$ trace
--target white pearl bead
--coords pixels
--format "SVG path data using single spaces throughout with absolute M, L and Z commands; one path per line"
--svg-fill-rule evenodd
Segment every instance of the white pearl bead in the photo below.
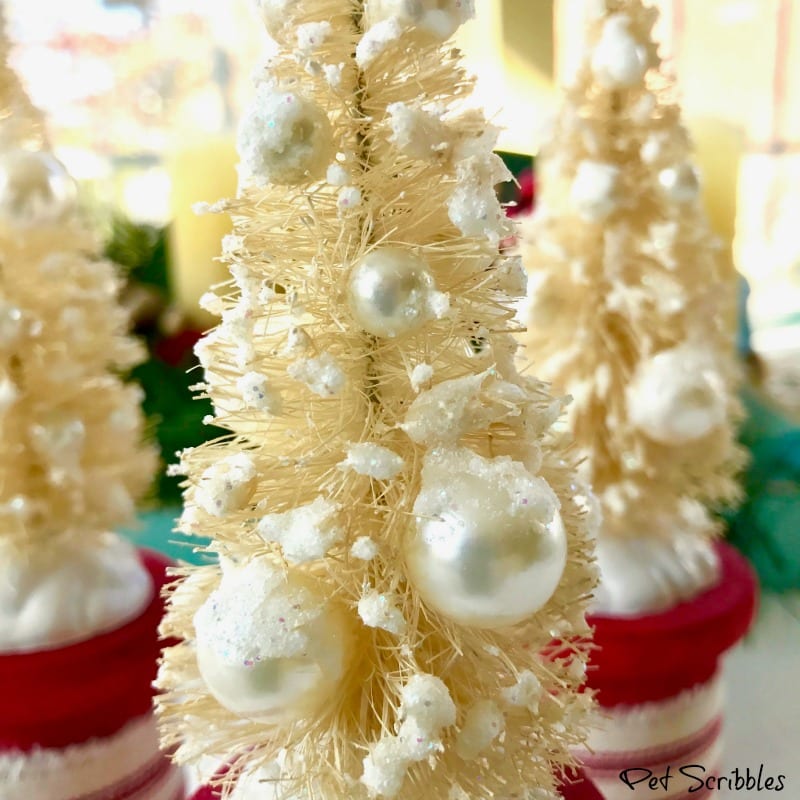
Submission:
M 381 247 L 367 254 L 354 269 L 349 280 L 349 304 L 357 323 L 367 331 L 378 336 L 391 338 L 411 332 L 432 316 L 430 301 L 435 292 L 434 280 L 425 262 L 408 250 L 394 247 Z
M 663 169 L 657 174 L 660 187 L 669 198 L 678 203 L 688 203 L 694 201 L 698 196 L 700 185 L 697 172 L 692 165 L 685 163 Z
M 613 14 L 605 21 L 601 35 L 591 59 L 591 68 L 596 80 L 603 86 L 609 89 L 631 88 L 640 84 L 648 68 L 648 54 L 646 48 L 632 36 L 629 30 L 631 20 L 626 14 Z
M 12 225 L 37 225 L 58 222 L 75 208 L 77 193 L 75 184 L 61 163 L 49 153 L 14 150 L 0 158 L 0 218 Z
M 459 27 L 474 16 L 474 0 L 370 0 L 367 4 L 367 17 L 371 25 L 392 18 L 399 20 L 404 26 L 415 26 L 420 31 L 442 41 L 452 36 Z
M 24 316 L 21 309 L 14 305 L 0 301 L 0 346 L 5 347 L 13 346 L 19 339 L 23 332 L 24 328 Z
M 703 437 L 724 422 L 726 414 L 726 391 L 720 375 L 712 368 L 709 354 L 696 351 L 687 345 L 661 352 L 640 364 L 627 390 L 627 407 L 631 422 L 650 438 L 665 445 L 680 445 Z
M 321 106 L 297 93 L 279 91 L 265 85 L 260 85 L 253 102 L 244 115 L 240 124 L 237 141 L 241 158 L 240 174 L 244 182 L 251 181 L 260 187 L 268 183 L 286 185 L 296 185 L 323 177 L 334 153 L 333 133 L 327 114 Z
M 578 165 L 570 190 L 570 201 L 580 215 L 589 222 L 599 222 L 603 220 L 615 211 L 619 204 L 619 187 L 620 169 L 612 164 L 587 160 L 583 160 Z
M 553 497 L 545 502 L 556 504 L 552 492 L 542 480 L 532 478 L 530 505 L 513 490 L 505 490 L 502 476 L 472 475 L 465 469 L 455 473 L 423 476 L 422 502 L 415 503 L 416 523 L 405 541 L 405 557 L 410 580 L 426 604 L 458 623 L 483 628 L 496 628 L 515 624 L 528 618 L 548 601 L 560 581 L 566 561 L 566 533 L 559 512 L 555 510 L 550 522 L 542 525 L 541 498 L 535 497 L 543 488 Z
M 349 639 L 347 622 L 343 612 L 327 604 L 325 596 L 310 578 L 291 572 L 276 585 L 274 574 L 258 575 L 258 564 L 224 574 L 220 588 L 210 596 L 195 616 L 198 668 L 209 690 L 222 705 L 236 714 L 268 723 L 280 723 L 312 715 L 331 699 L 346 669 Z

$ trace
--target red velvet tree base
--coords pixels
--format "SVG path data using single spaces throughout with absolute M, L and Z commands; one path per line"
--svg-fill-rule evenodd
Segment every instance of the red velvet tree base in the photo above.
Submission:
M 594 628 L 594 642 L 598 649 L 592 656 L 587 685 L 596 690 L 600 706 L 633 705 L 665 699 L 707 681 L 716 673 L 720 656 L 742 638 L 751 624 L 756 606 L 756 580 L 753 572 L 743 557 L 726 543 L 718 543 L 716 547 L 721 563 L 721 578 L 719 583 L 694 599 L 662 612 L 626 618 L 591 615 L 588 620 Z
M 717 546 L 722 575 L 718 584 L 693 599 L 666 611 L 629 618 L 619 618 L 597 615 L 589 619 L 595 630 L 594 640 L 596 647 L 587 676 L 588 686 L 595 690 L 606 719 L 590 737 L 587 751 L 579 754 L 588 773 L 608 800 L 652 796 L 653 788 L 647 785 L 650 777 L 661 777 L 671 765 L 672 778 L 658 788 L 660 798 L 690 797 L 696 800 L 715 796 L 713 775 L 719 770 L 721 754 L 722 697 L 720 675 L 720 659 L 748 630 L 755 612 L 757 592 L 755 576 L 746 561 L 732 547 L 720 542 Z M 692 778 L 678 774 L 681 765 L 701 765 Z
M 152 716 L 152 686 L 161 649 L 157 629 L 163 614 L 162 588 L 167 581 L 166 569 L 170 562 L 158 554 L 143 550 L 140 556 L 153 581 L 154 595 L 146 609 L 137 617 L 118 628 L 77 643 L 59 648 L 0 656 L 0 684 L 5 688 L 0 716 L 0 797 L 29 800 L 57 800 L 61 798 L 90 797 L 95 800 L 178 800 L 184 795 L 179 771 L 158 751 L 156 730 Z
M 165 572 L 168 562 L 159 555 L 144 551 L 142 557 L 154 584 L 154 598 L 141 615 L 122 627 L 81 642 L 56 649 L 0 656 L 0 685 L 14 688 L 4 699 L 2 715 L 0 719 L 0 749 L 28 750 L 34 747 L 57 748 L 96 737 L 106 737 L 116 732 L 128 721 L 150 711 L 160 647 L 157 630 L 163 611 L 160 591 L 166 581 Z

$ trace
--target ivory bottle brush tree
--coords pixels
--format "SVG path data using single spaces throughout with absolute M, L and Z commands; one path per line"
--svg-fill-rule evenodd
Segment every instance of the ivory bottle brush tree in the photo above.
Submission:
M 76 187 L 62 165 L 49 151 L 40 114 L 34 109 L 7 61 L 9 45 L 0 11 L 0 337 L 0 652 L 10 652 L 54 646 L 63 641 L 88 636 L 134 613 L 153 595 L 149 577 L 131 548 L 108 535 L 116 526 L 131 521 L 135 500 L 147 489 L 156 466 L 155 451 L 142 444 L 144 421 L 139 408 L 141 389 L 124 383 L 118 372 L 136 364 L 144 352 L 126 333 L 128 317 L 116 300 L 118 283 L 111 265 L 93 257 L 95 242 L 75 213 Z
M 236 231 L 223 242 L 233 281 L 202 300 L 222 321 L 197 347 L 218 424 L 231 434 L 182 454 L 180 470 L 187 476 L 182 530 L 210 537 L 220 565 L 191 569 L 173 597 L 163 632 L 184 640 L 165 652 L 159 680 L 164 741 L 183 763 L 214 756 L 234 766 L 224 780 L 242 797 L 309 798 L 556 798 L 554 773 L 582 738 L 584 653 L 574 637 L 585 634 L 584 606 L 593 585 L 586 521 L 588 504 L 561 438 L 551 429 L 565 402 L 514 369 L 513 301 L 525 291 L 519 260 L 500 254 L 499 244 L 509 228 L 493 187 L 510 176 L 491 150 L 496 134 L 477 110 L 465 107 L 471 87 L 446 39 L 473 13 L 469 2 L 398 3 L 351 0 L 264 0 L 259 9 L 280 51 L 260 75 L 253 104 L 240 124 L 240 196 L 215 207 L 233 216 Z
M 586 54 L 567 88 L 551 139 L 541 155 L 541 194 L 534 218 L 523 233 L 522 256 L 531 279 L 525 355 L 557 389 L 575 397 L 569 408 L 569 424 L 584 458 L 585 476 L 600 498 L 603 521 L 597 553 L 602 574 L 597 609 L 627 613 L 662 607 L 692 594 L 716 578 L 715 559 L 707 541 L 717 527 L 703 504 L 717 505 L 737 497 L 735 475 L 743 460 L 735 441 L 734 424 L 740 413 L 735 393 L 736 369 L 733 342 L 734 272 L 709 227 L 699 199 L 699 185 L 673 82 L 663 69 L 650 31 L 658 13 L 638 0 L 604 0 L 587 4 Z

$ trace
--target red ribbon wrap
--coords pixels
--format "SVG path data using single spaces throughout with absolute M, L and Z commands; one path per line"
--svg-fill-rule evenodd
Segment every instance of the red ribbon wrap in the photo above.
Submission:
M 588 621 L 595 629 L 594 642 L 598 649 L 593 651 L 586 684 L 598 692 L 598 703 L 604 707 L 662 701 L 707 681 L 716 673 L 720 657 L 744 636 L 750 626 L 756 609 L 757 587 L 755 575 L 743 557 L 729 545 L 721 542 L 715 545 L 720 559 L 721 577 L 719 583 L 691 600 L 666 611 L 629 618 L 592 615 Z
M 141 558 L 153 581 L 154 597 L 141 615 L 119 628 L 61 648 L 0 656 L 0 684 L 3 688 L 4 699 L 0 720 L 0 750 L 29 751 L 35 747 L 61 748 L 93 738 L 103 738 L 113 735 L 128 722 L 147 713 L 151 708 L 153 692 L 152 686 L 162 645 L 156 632 L 164 611 L 160 591 L 167 581 L 166 569 L 171 563 L 165 557 L 150 551 L 140 551 Z

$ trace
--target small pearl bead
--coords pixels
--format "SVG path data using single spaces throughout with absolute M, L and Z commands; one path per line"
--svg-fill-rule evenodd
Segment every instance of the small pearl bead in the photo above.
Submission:
M 433 278 L 425 262 L 408 250 L 394 247 L 381 247 L 366 255 L 354 268 L 349 280 L 349 302 L 352 313 L 359 325 L 369 332 L 382 337 L 393 338 L 413 331 L 433 315 L 430 305 L 436 290 Z
M 665 168 L 659 172 L 658 179 L 660 186 L 669 198 L 679 203 L 686 203 L 691 202 L 697 198 L 700 184 L 697 172 L 689 163 L 683 163 L 677 166 Z

